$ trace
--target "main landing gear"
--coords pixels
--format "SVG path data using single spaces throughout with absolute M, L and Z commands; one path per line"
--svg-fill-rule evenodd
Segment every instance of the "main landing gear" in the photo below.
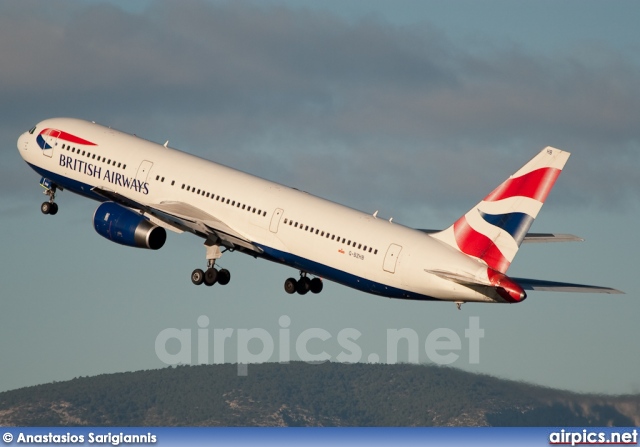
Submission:
M 55 202 L 55 194 L 58 187 L 49 180 L 42 177 L 40 184 L 45 189 L 44 194 L 49 196 L 49 200 L 41 204 L 41 211 L 43 214 L 54 215 L 58 212 L 58 206 Z
M 218 244 L 209 240 L 205 242 L 206 249 L 207 267 L 206 271 L 199 269 L 194 270 L 191 275 L 191 281 L 196 285 L 204 284 L 208 286 L 212 286 L 216 283 L 221 285 L 225 285 L 229 283 L 231 276 L 229 271 L 225 269 L 221 269 L 219 270 L 215 268 L 215 262 L 223 255 Z
M 305 271 L 300 273 L 301 277 L 298 281 L 294 278 L 288 278 L 285 282 L 284 287 L 286 292 L 290 294 L 297 293 L 301 295 L 304 295 L 310 291 L 315 294 L 317 294 L 321 292 L 323 288 L 323 283 L 321 279 L 317 277 L 310 279 Z

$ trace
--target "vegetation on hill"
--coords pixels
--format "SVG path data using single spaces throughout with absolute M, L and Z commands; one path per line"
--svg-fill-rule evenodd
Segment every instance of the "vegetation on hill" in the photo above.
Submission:
M 0 393 L 0 425 L 43 426 L 389 426 L 514 426 L 631 426 L 640 424 L 640 395 L 610 397 L 572 393 L 469 373 L 446 367 L 415 365 L 385 365 L 293 362 L 289 364 L 270 363 L 250 366 L 248 376 L 237 376 L 237 365 L 185 366 L 128 373 L 111 374 L 31 387 Z

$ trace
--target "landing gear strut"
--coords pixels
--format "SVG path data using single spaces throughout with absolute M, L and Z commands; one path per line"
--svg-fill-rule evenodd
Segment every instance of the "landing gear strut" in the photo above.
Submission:
M 456 301 L 455 303 L 457 307 L 458 310 L 461 310 L 461 306 L 466 302 L 462 301 Z
M 194 270 L 191 275 L 191 281 L 196 285 L 204 284 L 208 286 L 213 286 L 216 282 L 221 285 L 225 285 L 229 283 L 231 276 L 229 271 L 225 269 L 221 269 L 219 270 L 215 268 L 215 263 L 222 255 L 218 241 L 213 241 L 209 239 L 205 241 L 207 266 L 206 272 L 199 268 Z
M 305 271 L 300 273 L 301 277 L 298 281 L 294 278 L 288 278 L 285 282 L 284 287 L 286 292 L 290 294 L 297 293 L 301 295 L 304 295 L 310 291 L 315 294 L 317 294 L 321 292 L 323 288 L 323 283 L 321 279 L 317 277 L 310 279 Z
M 49 200 L 41 204 L 41 212 L 44 214 L 55 215 L 58 211 L 58 206 L 55 202 L 55 194 L 57 189 L 56 185 L 52 183 L 49 179 L 42 178 L 40 182 L 41 186 L 45 189 L 44 194 L 49 196 Z

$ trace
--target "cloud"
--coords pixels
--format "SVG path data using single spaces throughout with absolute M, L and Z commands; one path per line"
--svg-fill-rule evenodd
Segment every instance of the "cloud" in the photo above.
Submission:
M 426 202 L 437 208 L 473 203 L 548 143 L 573 152 L 567 190 L 557 202 L 619 207 L 627 200 L 636 200 L 640 179 L 633 167 L 640 166 L 640 127 L 636 126 L 640 110 L 640 70 L 612 48 L 581 49 L 571 54 L 535 54 L 515 45 L 470 50 L 455 44 L 433 26 L 399 27 L 376 17 L 348 22 L 330 13 L 251 3 L 153 2 L 145 12 L 128 12 L 111 4 L 63 2 L 52 5 L 24 2 L 0 5 L 0 52 L 3 56 L 0 89 L 3 104 L 12 104 L 0 136 L 13 144 L 18 134 L 38 120 L 50 116 L 70 115 L 94 120 L 159 141 L 170 138 L 172 145 L 248 171 L 366 209 L 381 203 L 402 213 Z

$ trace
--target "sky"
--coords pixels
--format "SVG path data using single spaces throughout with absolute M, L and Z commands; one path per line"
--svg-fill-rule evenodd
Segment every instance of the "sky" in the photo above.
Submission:
M 337 334 L 346 329 L 358 331 L 362 360 L 386 359 L 388 331 L 403 328 L 418 335 L 420 363 L 433 363 L 424 346 L 432 333 L 444 329 L 459 335 L 460 349 L 451 367 L 575 391 L 616 394 L 640 392 L 640 357 L 638 353 L 640 291 L 635 280 L 640 212 L 640 54 L 639 3 L 631 1 L 398 1 L 183 1 L 0 2 L 0 226 L 0 391 L 83 376 L 166 367 L 155 346 L 159 336 L 173 329 L 191 330 L 191 364 L 197 364 L 203 348 L 213 360 L 216 329 L 233 329 L 222 359 L 235 362 L 242 330 L 263 329 L 276 342 L 289 337 L 293 360 L 298 337 L 314 327 L 324 330 L 331 338 L 310 340 L 308 351 L 327 354 L 336 362 L 342 349 Z M 573 153 L 531 231 L 573 233 L 586 239 L 581 243 L 524 245 L 511 266 L 509 275 L 608 286 L 625 291 L 625 295 L 533 293 L 520 305 L 465 304 L 459 312 L 452 303 L 412 302 L 377 297 L 326 282 L 322 295 L 286 295 L 283 280 L 298 273 L 292 269 L 230 252 L 219 263 L 232 272 L 229 286 L 194 287 L 189 280 L 192 269 L 205 266 L 203 241 L 192 235 L 171 233 L 165 246 L 157 253 L 120 246 L 98 236 L 91 226 L 96 203 L 64 191 L 57 196 L 60 213 L 43 217 L 38 208 L 44 199 L 38 177 L 20 158 L 15 144 L 19 135 L 41 120 L 60 115 L 92 120 L 260 176 L 417 228 L 445 228 L 548 144 Z M 484 331 L 477 363 L 472 363 L 465 331 L 474 317 Z M 172 356 L 187 352 L 174 338 L 163 347 Z M 400 344 L 398 361 L 409 361 L 410 348 Z M 254 339 L 245 346 L 256 355 L 264 346 Z M 208 351 L 196 334 L 205 329 Z

